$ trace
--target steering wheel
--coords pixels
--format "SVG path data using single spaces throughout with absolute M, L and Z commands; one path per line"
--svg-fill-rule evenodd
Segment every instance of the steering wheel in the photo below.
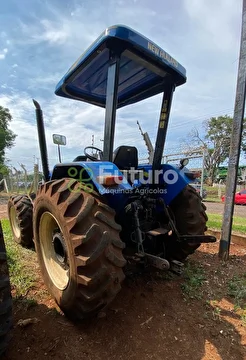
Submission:
M 88 146 L 84 149 L 84 153 L 90 160 L 94 161 L 98 161 L 102 160 L 103 154 L 102 150 L 93 146 Z M 99 159 L 95 156 L 91 155 L 86 151 L 89 149 L 91 149 L 98 152 L 99 154 Z

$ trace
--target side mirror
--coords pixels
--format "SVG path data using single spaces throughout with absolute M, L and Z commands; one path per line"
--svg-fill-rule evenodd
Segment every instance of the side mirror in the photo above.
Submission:
M 64 135 L 54 134 L 53 135 L 53 143 L 57 145 L 66 145 L 66 137 Z
M 66 145 L 66 137 L 63 135 L 57 134 L 53 134 L 53 143 L 57 145 L 58 145 L 58 151 L 59 161 L 61 164 L 61 154 L 60 145 Z

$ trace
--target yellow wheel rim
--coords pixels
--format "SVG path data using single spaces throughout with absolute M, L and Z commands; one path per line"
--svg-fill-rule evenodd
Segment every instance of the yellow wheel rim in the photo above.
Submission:
M 44 212 L 40 218 L 39 229 L 39 236 L 40 246 L 43 258 L 44 263 L 49 276 L 53 283 L 58 289 L 63 290 L 67 287 L 69 280 L 69 263 L 68 254 L 65 242 L 57 220 L 50 212 Z
M 10 220 L 13 232 L 15 237 L 18 238 L 21 236 L 21 231 L 19 222 L 17 214 L 17 212 L 14 206 L 11 206 L 10 211 Z

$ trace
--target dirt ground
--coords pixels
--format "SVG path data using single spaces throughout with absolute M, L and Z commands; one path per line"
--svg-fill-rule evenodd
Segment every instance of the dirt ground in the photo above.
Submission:
M 70 322 L 63 316 L 46 290 L 38 269 L 38 280 L 29 296 L 37 300 L 37 305 L 25 304 L 24 300 L 14 301 L 14 324 L 12 344 L 3 359 L 8 360 L 17 360 L 69 359 L 73 360 L 84 359 L 89 360 L 106 359 L 125 360 L 129 359 L 138 360 L 152 359 L 159 360 L 167 359 L 214 360 L 220 359 L 227 360 L 246 360 L 246 327 L 243 322 L 240 311 L 235 309 L 233 299 L 228 296 L 227 286 L 228 278 L 246 271 L 246 248 L 232 244 L 230 261 L 222 264 L 218 259 L 218 244 L 202 245 L 195 254 L 191 256 L 189 261 L 198 266 L 200 263 L 205 271 L 205 280 L 197 292 L 190 297 L 185 297 L 182 288 L 186 280 L 183 276 L 174 275 L 170 276 L 156 272 L 141 274 L 128 275 L 124 283 L 122 290 L 110 307 L 97 318 L 80 324 L 74 324 Z M 35 322 L 25 327 L 18 325 L 18 320 L 32 318 Z M 6 218 L 6 205 L 2 204 L 0 208 L 0 218 Z

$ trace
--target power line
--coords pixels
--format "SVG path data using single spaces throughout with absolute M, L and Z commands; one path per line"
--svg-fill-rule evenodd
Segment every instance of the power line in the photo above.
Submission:
M 209 113 L 198 117 L 192 118 L 188 120 L 185 120 L 185 125 L 190 124 L 196 121 L 202 120 L 204 121 L 208 118 L 220 116 L 214 113 Z M 184 126 L 184 120 L 180 120 L 178 123 L 174 123 L 172 124 L 172 119 L 170 119 L 170 124 L 171 124 L 168 128 L 168 131 L 171 130 L 180 128 Z M 217 112 L 220 114 L 224 113 L 228 111 L 232 112 L 233 110 L 232 108 L 228 108 Z M 132 135 L 134 130 L 130 132 L 124 132 L 124 136 L 127 136 Z M 153 130 L 149 132 L 150 136 L 155 136 L 154 130 Z M 156 126 L 156 132 L 157 130 L 157 124 Z M 116 129 L 116 135 L 117 133 L 117 127 Z

